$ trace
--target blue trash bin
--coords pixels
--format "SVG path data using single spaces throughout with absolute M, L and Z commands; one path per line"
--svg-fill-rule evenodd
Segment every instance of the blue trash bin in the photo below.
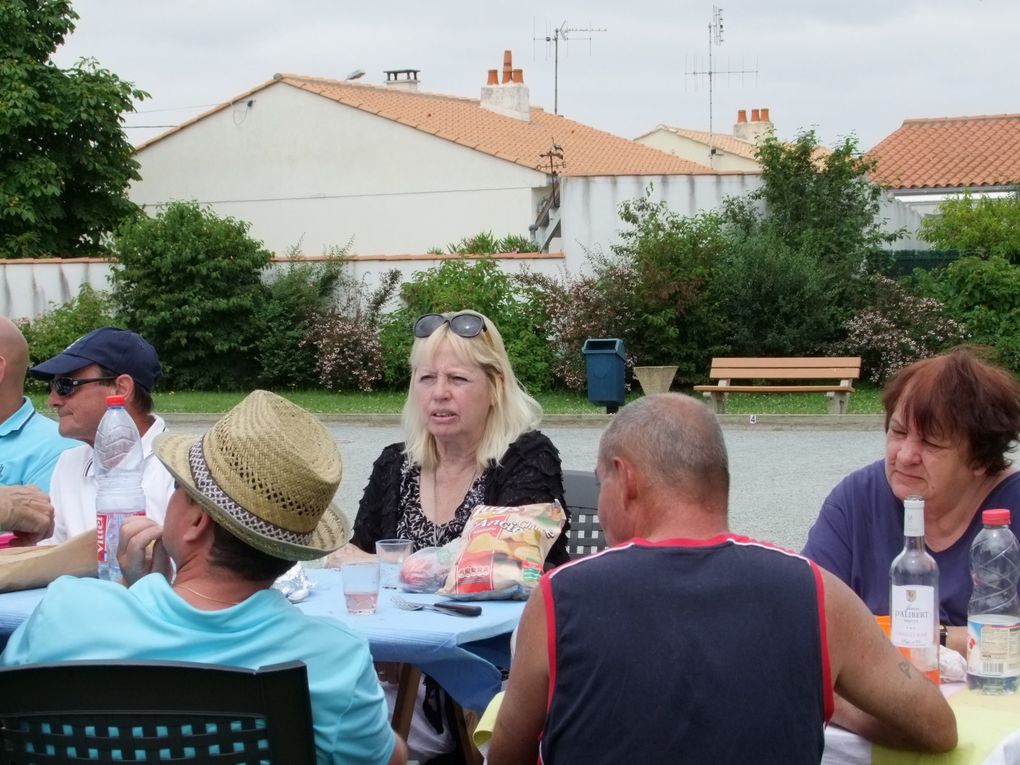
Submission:
M 597 405 L 606 407 L 607 413 L 614 413 L 624 404 L 626 359 L 623 340 L 616 338 L 589 338 L 584 343 L 582 349 L 586 364 L 587 394 L 589 401 Z

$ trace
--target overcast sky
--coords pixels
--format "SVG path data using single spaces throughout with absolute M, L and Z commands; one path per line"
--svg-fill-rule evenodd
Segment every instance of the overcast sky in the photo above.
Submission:
M 705 130 L 710 126 L 708 80 L 688 73 L 707 70 L 712 3 L 658 0 L 579 0 L 493 3 L 480 0 L 391 0 L 358 3 L 338 0 L 72 0 L 81 20 L 55 58 L 66 67 L 80 57 L 91 57 L 151 95 L 127 121 L 128 125 L 175 125 L 282 72 L 342 79 L 358 68 L 367 72 L 361 82 L 382 82 L 385 69 L 419 68 L 422 90 L 476 98 L 489 68 L 501 68 L 503 49 L 512 49 L 515 66 L 523 69 L 532 105 L 554 111 L 554 53 L 544 39 L 560 27 L 568 30 L 559 47 L 559 111 L 568 118 L 633 139 L 661 123 Z M 867 150 L 909 118 L 1020 112 L 1017 42 L 1020 37 L 1020 0 L 730 0 L 722 0 L 723 42 L 712 50 L 714 70 L 757 70 L 757 74 L 715 76 L 714 130 L 730 133 L 739 108 L 768 107 L 780 137 L 789 138 L 802 128 L 814 127 L 827 145 L 853 132 Z M 130 140 L 138 144 L 162 129 L 129 129 Z

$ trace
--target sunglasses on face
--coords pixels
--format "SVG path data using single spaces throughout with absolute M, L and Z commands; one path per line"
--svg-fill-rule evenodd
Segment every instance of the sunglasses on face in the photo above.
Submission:
M 90 383 L 99 382 L 108 382 L 116 380 L 116 376 L 102 376 L 104 377 L 81 378 L 59 377 L 55 377 L 51 379 L 49 384 L 50 390 L 64 398 L 71 396 L 79 386 Z
M 425 314 L 416 320 L 414 327 L 414 337 L 419 338 L 426 338 L 430 336 L 441 326 L 448 323 L 454 333 L 463 338 L 471 338 L 476 337 L 487 329 L 484 320 L 480 315 L 466 312 L 449 315 L 434 313 Z

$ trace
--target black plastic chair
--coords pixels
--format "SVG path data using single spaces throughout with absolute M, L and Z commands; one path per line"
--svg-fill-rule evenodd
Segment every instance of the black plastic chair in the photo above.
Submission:
M 567 550 L 572 559 L 605 549 L 606 542 L 597 512 L 599 490 L 594 473 L 589 471 L 565 470 L 563 476 L 565 498 L 570 514 L 570 527 L 567 533 Z
M 316 762 L 306 667 L 302 662 L 288 662 L 254 670 L 183 662 L 71 661 L 0 669 L 0 765 L 48 765 L 52 763 L 214 763 L 218 765 L 309 765 Z

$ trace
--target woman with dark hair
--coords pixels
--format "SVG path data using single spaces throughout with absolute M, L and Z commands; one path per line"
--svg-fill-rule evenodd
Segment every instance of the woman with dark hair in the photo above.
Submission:
M 972 541 L 982 527 L 981 511 L 993 508 L 1010 508 L 1012 529 L 1020 536 L 1020 475 L 1007 455 L 1020 433 L 1020 385 L 1011 373 L 980 358 L 970 349 L 959 348 L 943 355 L 917 362 L 901 370 L 883 389 L 886 437 L 885 458 L 847 476 L 827 497 L 802 552 L 845 581 L 876 614 L 889 614 L 889 566 L 902 547 L 904 525 L 903 500 L 910 495 L 924 498 L 926 547 L 939 566 L 940 622 L 943 626 L 943 643 L 965 653 L 967 607 L 971 589 L 969 554 Z

